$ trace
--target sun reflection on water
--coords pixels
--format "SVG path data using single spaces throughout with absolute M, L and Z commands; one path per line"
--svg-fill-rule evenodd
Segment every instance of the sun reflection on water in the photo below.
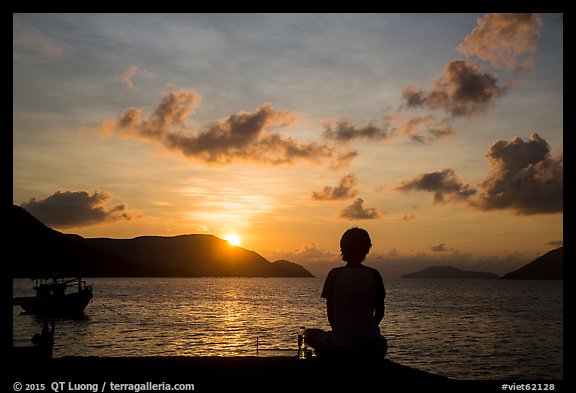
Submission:
M 259 356 L 279 355 L 292 356 L 296 354 L 296 339 L 299 326 L 329 328 L 326 318 L 325 302 L 320 296 L 323 279 L 258 278 L 128 279 L 93 279 L 95 297 L 87 309 L 88 318 L 81 320 L 57 320 L 56 327 L 54 356 L 231 356 L 256 355 L 256 338 L 259 344 Z M 380 328 L 390 343 L 389 357 L 397 362 L 457 378 L 478 379 L 536 378 L 562 379 L 563 350 L 562 283 L 546 282 L 486 282 L 463 280 L 437 282 L 412 280 L 385 281 L 387 292 L 386 314 Z M 30 315 L 23 315 L 14 307 L 14 340 L 24 342 L 41 329 L 41 321 Z M 29 280 L 15 281 L 14 296 L 25 296 L 30 289 Z

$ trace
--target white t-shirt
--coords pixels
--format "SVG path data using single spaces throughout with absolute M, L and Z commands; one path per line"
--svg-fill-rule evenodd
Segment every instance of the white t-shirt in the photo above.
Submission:
M 362 265 L 356 268 L 342 267 L 332 269 L 326 279 L 321 297 L 328 299 L 331 297 L 332 301 L 333 324 L 332 329 L 332 345 L 337 346 L 344 346 L 381 338 L 380 330 L 374 318 L 375 305 L 377 301 L 382 301 L 386 295 L 380 274 L 377 270 Z

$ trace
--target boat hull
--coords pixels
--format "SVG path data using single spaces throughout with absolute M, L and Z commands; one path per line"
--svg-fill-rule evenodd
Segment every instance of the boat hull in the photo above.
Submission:
M 73 316 L 82 315 L 86 307 L 92 298 L 92 291 L 85 290 L 80 292 L 69 294 L 56 298 L 42 299 L 35 297 L 30 297 L 16 298 L 14 303 L 20 305 L 26 313 L 39 315 L 40 316 Z

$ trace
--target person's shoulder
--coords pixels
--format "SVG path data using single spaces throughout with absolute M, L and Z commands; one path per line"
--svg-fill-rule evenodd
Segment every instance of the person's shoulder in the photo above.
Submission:
M 379 270 L 378 270 L 374 268 L 369 266 L 363 265 L 364 268 L 368 269 L 371 273 L 376 274 L 380 276 L 380 274 Z
M 343 269 L 343 268 L 341 265 L 340 267 L 336 267 L 331 269 L 328 274 L 327 279 L 332 279 L 338 275 Z
M 340 267 L 335 267 L 330 270 L 329 273 L 330 274 L 335 274 L 339 272 L 343 269 L 344 269 L 344 266 L 338 266 Z
M 380 273 L 377 269 L 371 267 L 365 266 L 371 274 L 375 281 L 378 293 L 380 293 L 382 298 L 386 297 L 386 292 L 381 274 Z
M 379 271 L 380 270 L 375 269 L 375 268 L 363 265 L 370 273 L 380 281 L 382 281 L 382 277 Z

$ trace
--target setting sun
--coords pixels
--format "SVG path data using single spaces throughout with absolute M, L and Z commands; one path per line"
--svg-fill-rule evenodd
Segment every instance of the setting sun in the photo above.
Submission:
M 44 389 L 46 384 L 22 382 L 23 368 L 32 361 L 51 363 L 41 371 L 52 379 L 74 366 L 74 390 L 84 389 L 97 366 L 104 387 L 124 378 L 125 388 L 177 390 L 205 386 L 217 392 L 248 383 L 256 391 L 281 380 L 284 390 L 301 387 L 301 379 L 313 381 L 307 390 L 342 390 L 340 378 L 308 378 L 340 367 L 349 357 L 359 361 L 344 365 L 350 386 L 393 390 L 397 384 L 436 389 L 493 385 L 501 390 L 521 390 L 517 381 L 538 381 L 538 390 L 561 390 L 564 382 L 563 312 L 564 238 L 564 83 L 563 11 L 550 7 L 537 14 L 516 5 L 505 12 L 237 13 L 12 13 L 13 57 L 12 128 L 3 146 L 12 148 L 4 179 L 11 177 L 12 209 L 6 214 L 11 231 L 5 253 L 20 256 L 9 263 L 12 325 L 13 390 Z M 285 378 L 296 368 L 300 378 Z M 359 373 L 379 375 L 369 380 Z
M 235 234 L 228 234 L 223 238 L 227 241 L 232 245 L 236 246 L 240 246 L 241 242 L 241 240 L 239 236 Z

